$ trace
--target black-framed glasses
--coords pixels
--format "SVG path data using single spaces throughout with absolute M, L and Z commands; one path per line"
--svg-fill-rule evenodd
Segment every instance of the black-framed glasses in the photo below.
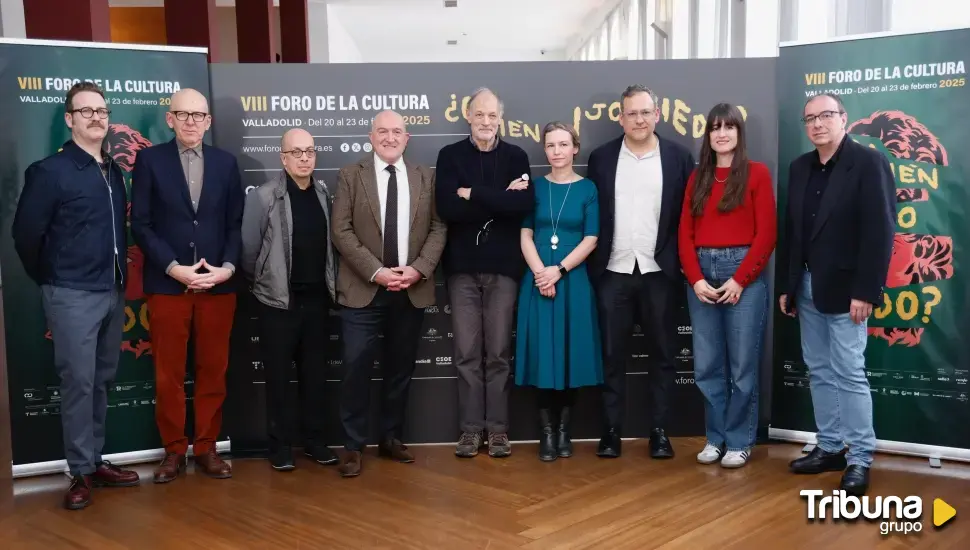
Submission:
M 805 125 L 809 125 L 813 124 L 817 120 L 828 121 L 837 116 L 841 115 L 844 111 L 839 110 L 839 111 L 826 110 L 816 115 L 809 115 L 802 117 L 802 121 Z
M 182 121 L 186 121 L 190 117 L 196 122 L 201 122 L 205 120 L 209 116 L 208 113 L 200 112 L 176 111 L 172 111 L 173 114 L 177 120 Z
M 95 109 L 90 107 L 84 107 L 79 109 L 74 109 L 69 112 L 74 113 L 79 113 L 83 118 L 90 119 L 97 113 L 99 119 L 106 119 L 109 115 L 111 111 L 106 108 L 99 108 Z
M 308 158 L 314 158 L 316 155 L 316 150 L 313 148 L 309 148 L 305 150 L 297 149 L 282 151 L 284 153 L 295 159 L 300 159 L 305 153 Z

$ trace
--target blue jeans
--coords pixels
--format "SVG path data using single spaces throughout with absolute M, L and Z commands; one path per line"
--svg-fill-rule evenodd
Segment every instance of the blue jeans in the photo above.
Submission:
M 849 448 L 846 456 L 848 465 L 871 466 L 876 443 L 873 425 L 873 412 L 869 383 L 866 375 L 864 354 L 867 342 L 867 321 L 855 324 L 848 314 L 821 314 L 813 305 L 810 273 L 805 271 L 796 300 L 797 316 L 800 325 L 802 354 L 807 367 L 817 429 L 817 445 L 824 451 L 832 453 L 841 452 L 846 444 Z
M 756 442 L 758 414 L 759 368 L 768 308 L 767 288 L 762 275 L 744 288 L 737 304 L 708 304 L 700 301 L 693 289 L 688 289 L 688 305 L 693 331 L 695 382 L 705 399 L 706 436 L 709 443 L 733 451 L 750 450 Z M 699 248 L 697 252 L 704 278 L 713 288 L 718 288 L 734 275 L 748 250 L 747 246 L 724 248 Z

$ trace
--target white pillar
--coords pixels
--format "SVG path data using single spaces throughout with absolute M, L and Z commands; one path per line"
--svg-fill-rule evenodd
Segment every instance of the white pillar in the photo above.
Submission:
M 309 40 L 309 63 L 330 63 L 328 5 L 324 3 L 308 2 L 307 7 L 307 20 Z
M 23 0 L 0 0 L 0 36 L 8 38 L 26 38 L 24 9 L 23 6 Z

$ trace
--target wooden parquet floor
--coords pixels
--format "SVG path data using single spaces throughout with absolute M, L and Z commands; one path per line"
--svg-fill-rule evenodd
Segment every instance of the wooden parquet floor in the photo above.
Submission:
M 897 548 L 970 549 L 970 466 L 945 462 L 943 469 L 930 469 L 926 460 L 878 455 L 870 495 L 922 496 L 924 504 L 921 533 L 881 535 L 878 522 L 809 522 L 801 489 L 833 490 L 840 475 L 798 476 L 787 473 L 787 462 L 800 454 L 800 445 L 776 444 L 757 447 L 752 463 L 737 471 L 696 464 L 694 457 L 704 441 L 696 438 L 674 439 L 677 458 L 667 461 L 650 460 L 646 441 L 624 441 L 624 457 L 610 461 L 594 457 L 595 443 L 578 443 L 575 457 L 544 464 L 536 458 L 536 444 L 517 444 L 511 457 L 499 461 L 483 455 L 471 460 L 455 458 L 451 446 L 412 446 L 418 461 L 402 465 L 381 459 L 368 449 L 361 477 L 342 480 L 333 467 L 318 466 L 300 457 L 296 472 L 276 473 L 262 459 L 235 460 L 233 480 L 213 480 L 194 473 L 167 485 L 151 484 L 151 465 L 137 466 L 144 480 L 139 487 L 96 490 L 94 504 L 82 512 L 68 512 L 58 505 L 67 480 L 63 476 L 18 480 L 0 498 L 0 548 L 7 549 L 264 549 L 425 548 L 432 549 L 521 548 L 686 549 Z M 957 517 L 939 531 L 932 525 L 933 498 L 941 498 L 957 509 Z

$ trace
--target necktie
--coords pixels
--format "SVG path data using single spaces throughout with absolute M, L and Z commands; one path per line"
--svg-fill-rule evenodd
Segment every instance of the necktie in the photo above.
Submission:
M 395 166 L 389 164 L 386 168 L 390 175 L 388 183 L 384 220 L 383 245 L 383 262 L 385 267 L 399 267 L 397 224 L 398 200 L 397 179 Z

